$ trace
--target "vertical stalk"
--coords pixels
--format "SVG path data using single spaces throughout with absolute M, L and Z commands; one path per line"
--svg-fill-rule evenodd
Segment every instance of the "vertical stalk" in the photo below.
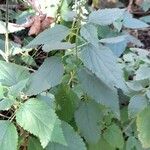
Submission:
M 9 5 L 8 1 L 10 0 L 6 0 L 6 13 L 5 17 L 6 21 L 5 20 L 6 24 L 6 28 L 5 39 L 5 58 L 8 63 L 9 59 L 9 36 L 8 29 L 9 15 Z

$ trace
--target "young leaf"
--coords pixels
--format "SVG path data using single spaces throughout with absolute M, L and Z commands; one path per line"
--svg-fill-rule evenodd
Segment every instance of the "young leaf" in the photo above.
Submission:
M 32 74 L 29 80 L 29 86 L 26 92 L 27 96 L 28 94 L 29 96 L 38 94 L 57 85 L 61 82 L 62 76 L 64 72 L 62 63 L 60 58 L 54 56 L 54 57 L 47 58 L 44 62 L 36 72 Z
M 13 123 L 12 123 L 8 121 L 0 120 L 0 149 L 3 150 L 17 150 L 18 134 L 16 128 Z
M 137 121 L 136 123 L 137 125 L 137 129 L 139 133 L 138 135 L 139 139 L 141 142 L 144 148 L 150 148 L 150 134 L 149 130 L 150 124 L 150 107 L 145 108 L 137 117 Z
M 90 44 L 88 45 L 83 47 L 82 51 L 81 52 L 80 57 L 86 67 L 94 73 L 102 82 L 106 83 L 109 87 L 113 87 L 115 86 L 124 90 L 126 90 L 126 86 L 123 77 L 123 73 L 117 64 L 117 61 L 114 55 L 110 49 L 104 46 L 100 45 L 99 44 L 99 49 Z
M 89 16 L 89 22 L 101 25 L 109 25 L 113 23 L 115 21 L 121 18 L 123 18 L 123 15 L 125 11 L 125 9 L 122 9 L 115 8 L 111 9 L 102 9 L 101 11 L 101 9 L 97 11 L 92 12 Z
M 4 84 L 2 85 L 11 86 L 15 85 L 20 81 L 26 79 L 29 77 L 29 73 L 27 69 L 24 67 L 11 63 L 3 62 L 5 61 L 0 61 L 0 83 Z
M 44 102 L 40 100 L 36 99 L 30 99 L 22 105 L 19 109 L 16 114 L 16 119 L 18 124 L 26 130 L 38 137 L 39 137 L 42 147 L 45 148 L 49 142 L 50 141 L 52 141 L 57 142 L 62 144 L 66 144 L 65 141 L 62 131 L 61 127 L 61 123 L 57 117 L 54 111 L 54 110 L 50 109 L 52 108 Z
M 79 101 L 78 97 L 77 96 L 68 86 L 62 85 L 58 88 L 58 89 L 55 95 L 56 101 L 56 106 L 57 104 L 59 108 L 58 109 L 56 112 L 58 114 L 59 118 L 67 122 L 71 121 L 74 115 L 75 110 Z
M 109 127 L 108 128 L 104 133 L 104 135 L 103 135 L 105 140 L 112 146 L 116 148 L 121 148 L 119 149 L 123 148 L 124 144 L 124 141 L 122 133 L 120 129 L 117 125 L 114 124 Z
M 93 74 L 87 70 L 85 69 L 81 69 L 78 73 L 79 80 L 84 91 L 90 96 L 97 102 L 110 108 L 115 114 L 118 119 L 120 115 L 119 108 L 119 104 L 118 99 L 117 90 L 113 88 L 109 88 L 106 84 L 99 79 Z
M 62 122 L 62 127 L 64 135 L 65 138 L 67 143 L 66 146 L 52 142 L 50 142 L 46 148 L 46 150 L 86 150 L 85 144 L 84 143 L 80 136 L 76 133 L 70 125 L 64 122 Z
M 129 117 L 132 118 L 136 117 L 136 115 L 142 111 L 142 110 L 148 106 L 148 104 L 147 100 L 144 96 L 136 95 L 132 97 L 129 104 L 128 109 Z
M 75 114 L 75 118 L 77 125 L 79 129 L 79 130 L 84 137 L 88 143 L 97 143 L 101 136 L 100 137 L 101 133 L 101 132 L 99 123 L 101 118 L 100 110 L 98 106 L 95 102 L 89 101 L 91 102 L 83 102 L 81 103 L 79 108 L 76 112 Z

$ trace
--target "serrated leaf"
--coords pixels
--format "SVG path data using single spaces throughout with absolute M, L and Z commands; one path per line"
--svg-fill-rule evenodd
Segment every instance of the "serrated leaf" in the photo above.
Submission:
M 34 137 L 30 137 L 28 143 L 28 150 L 44 150 L 41 145 L 39 140 L 38 139 Z
M 123 21 L 123 25 L 127 28 L 137 29 L 140 28 L 145 28 L 149 27 L 149 25 L 142 21 L 138 19 L 132 17 L 132 15 L 127 12 L 126 13 Z
M 67 144 L 68 145 L 64 146 L 63 145 L 51 142 L 50 142 L 46 148 L 46 150 L 86 150 L 85 144 L 84 143 L 80 136 L 76 133 L 70 125 L 64 122 L 62 122 L 62 127 L 65 139 L 66 139 Z
M 95 102 L 89 101 L 91 102 L 83 102 L 81 103 L 79 108 L 78 109 L 75 114 L 75 120 L 79 130 L 84 137 L 88 143 L 97 143 L 101 136 L 100 124 L 99 123 L 101 119 L 101 115 L 100 110 L 98 106 Z
M 11 33 L 20 31 L 24 29 L 23 27 L 15 26 L 16 25 L 12 23 L 8 23 L 8 33 Z M 6 27 L 6 23 L 2 21 L 0 21 L 0 27 L 1 31 L 0 29 L 0 34 L 5 34 L 7 31 Z
M 92 44 L 97 47 L 98 47 L 99 43 L 98 45 L 99 41 L 97 31 L 97 30 L 96 26 L 95 26 L 91 24 L 87 24 L 83 26 L 82 27 L 80 31 L 81 36 L 85 38 L 83 39 L 85 39 Z
M 3 150 L 17 150 L 18 134 L 16 128 L 13 123 L 12 123 L 8 121 L 0 120 L 0 149 Z
M 79 80 L 81 84 L 81 86 L 86 93 L 90 96 L 97 102 L 110 108 L 112 112 L 114 112 L 117 118 L 119 118 L 120 114 L 119 109 L 119 104 L 118 99 L 117 90 L 113 88 L 110 88 L 103 82 L 90 72 L 89 71 L 85 69 L 81 69 L 78 73 Z
M 125 11 L 125 9 L 114 8 L 112 9 L 100 9 L 97 11 L 92 12 L 89 16 L 89 22 L 101 25 L 109 25 L 113 23 L 115 21 L 123 17 L 123 15 Z
M 67 86 L 63 85 L 61 85 L 58 89 L 55 95 L 56 101 L 56 105 L 58 106 L 58 110 L 57 108 L 56 112 L 60 119 L 65 121 L 67 122 L 71 121 L 74 115 L 75 110 L 79 101 L 79 99 L 75 93 Z
M 139 140 L 140 140 L 144 148 L 150 148 L 150 134 L 149 130 L 150 124 L 150 107 L 148 107 L 144 109 L 137 117 L 137 121 L 136 121 L 138 133 Z
M 69 29 L 66 27 L 62 25 L 56 25 L 52 28 L 50 28 L 45 30 L 41 33 L 29 43 L 26 47 L 28 48 L 35 47 L 42 44 L 46 44 L 58 42 L 62 41 L 69 33 Z
M 139 114 L 142 110 L 148 106 L 148 104 L 147 100 L 144 96 L 138 95 L 133 96 L 130 100 L 130 102 L 128 108 L 128 113 L 130 118 L 133 118 L 137 116 L 137 114 Z
M 0 83 L 2 83 L 2 85 L 9 86 L 9 87 L 15 85 L 20 81 L 28 78 L 29 77 L 29 73 L 27 69 L 26 68 L 12 63 L 8 63 L 3 61 L 0 61 Z
M 54 57 L 47 58 L 44 62 L 36 72 L 32 74 L 29 80 L 29 86 L 26 92 L 27 96 L 28 94 L 29 96 L 38 94 L 59 84 L 61 81 L 64 71 L 63 66 L 59 57 Z
M 103 135 L 105 140 L 112 146 L 116 148 L 123 148 L 124 144 L 124 141 L 122 133 L 120 129 L 117 125 L 114 124 L 109 127 L 107 129 L 104 133 Z
M 61 123 L 59 119 L 57 117 L 54 111 L 55 110 L 52 110 L 50 106 L 49 106 L 44 102 L 40 100 L 36 99 L 30 99 L 22 105 L 19 109 L 16 114 L 16 119 L 18 124 L 26 130 L 33 134 L 39 138 L 42 146 L 43 146 L 44 149 L 50 141 L 52 141 L 57 142 L 62 144 L 66 144 L 65 141 L 62 131 L 61 127 Z
M 113 86 L 123 89 L 121 90 L 126 90 L 126 86 L 123 77 L 123 73 L 121 69 L 117 64 L 117 62 L 116 58 L 110 49 L 104 46 L 100 45 L 99 48 L 99 49 L 95 47 L 90 44 L 88 45 L 83 47 L 82 51 L 81 52 L 80 57 L 86 67 L 94 73 L 99 79 L 110 87 L 115 87 Z
M 68 42 L 52 42 L 47 44 L 46 44 L 42 47 L 43 51 L 48 52 L 52 51 L 53 50 L 62 50 L 71 49 L 75 47 L 75 44 L 72 44 Z

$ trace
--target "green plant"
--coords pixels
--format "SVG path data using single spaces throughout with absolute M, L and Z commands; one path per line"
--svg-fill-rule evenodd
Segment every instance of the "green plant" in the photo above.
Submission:
M 0 150 L 16 150 L 21 148 L 31 150 L 111 150 L 117 149 L 122 150 L 140 150 L 150 148 L 150 134 L 149 130 L 150 120 L 150 108 L 149 104 L 150 96 L 150 67 L 149 52 L 143 49 L 133 47 L 129 48 L 127 43 L 132 43 L 134 46 L 141 47 L 142 43 L 127 32 L 126 28 L 136 29 L 139 28 L 147 28 L 150 26 L 142 21 L 133 17 L 126 9 L 115 8 L 111 9 L 103 9 L 91 12 L 84 0 L 80 1 L 63 0 L 57 11 L 57 15 L 54 26 L 45 30 L 33 38 L 28 36 L 24 37 L 24 41 L 22 43 L 22 47 L 9 39 L 8 35 L 18 31 L 23 33 L 22 27 L 15 27 L 12 23 L 8 22 L 8 11 L 7 9 L 6 24 L 4 20 L 0 22 L 1 29 L 0 50 L 0 119 Z M 35 13 L 30 10 L 26 10 L 26 14 Z M 17 21 L 23 19 L 19 16 Z M 42 52 L 43 55 L 39 57 Z

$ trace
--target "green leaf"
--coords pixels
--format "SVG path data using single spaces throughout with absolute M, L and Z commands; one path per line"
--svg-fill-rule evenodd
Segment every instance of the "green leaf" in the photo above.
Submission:
M 11 123 L 8 121 L 0 120 L 0 149 L 3 150 L 17 150 L 18 134 L 16 128 L 13 123 Z
M 132 17 L 132 15 L 127 12 L 126 13 L 124 16 L 125 16 L 123 21 L 123 25 L 127 28 L 137 29 L 140 28 L 145 28 L 149 27 L 149 25 L 142 21 Z
M 38 94 L 59 84 L 60 83 L 64 72 L 62 63 L 60 58 L 54 56 L 54 57 L 47 58 L 44 62 L 36 72 L 32 74 L 29 80 L 30 81 L 29 84 L 28 90 L 26 92 L 27 96 L 28 94 L 29 96 Z
M 4 96 L 4 90 L 2 85 L 0 83 L 0 101 Z
M 10 87 L 9 92 L 9 94 L 15 97 L 19 96 L 19 94 L 20 96 L 26 86 L 28 82 L 28 79 L 24 79 L 26 80 L 22 80 L 15 85 Z
M 140 80 L 149 79 L 150 77 L 150 67 L 145 65 L 143 65 L 136 71 L 135 75 L 136 74 L 135 78 L 136 80 Z
M 144 109 L 137 117 L 137 121 L 136 121 L 138 133 L 139 140 L 140 140 L 144 148 L 150 148 L 150 134 L 149 130 L 150 124 L 150 107 L 148 107 Z
M 105 132 L 104 131 L 104 135 L 103 135 L 105 140 L 112 146 L 116 148 L 123 148 L 124 144 L 124 141 L 122 133 L 120 129 L 117 125 L 113 124 L 114 125 L 109 126 Z
M 85 69 L 82 69 L 78 72 L 79 80 L 84 91 L 90 96 L 97 102 L 110 108 L 115 114 L 118 119 L 120 115 L 119 108 L 119 104 L 118 99 L 117 90 L 113 88 L 113 90 L 111 87 L 111 89 L 104 83 L 90 72 L 89 71 Z
M 58 110 L 56 112 L 60 119 L 65 121 L 67 122 L 71 121 L 74 115 L 75 110 L 79 101 L 79 99 L 75 93 L 67 86 L 63 85 L 61 85 L 58 89 L 55 95 L 56 101 L 56 105 L 58 106 Z
M 20 81 L 28 78 L 29 77 L 29 73 L 27 69 L 26 68 L 12 63 L 8 63 L 3 61 L 0 61 L 0 83 L 2 83 L 2 85 L 9 86 L 9 87 L 15 85 Z
M 15 26 L 16 25 L 12 23 L 8 23 L 8 33 L 18 32 L 19 31 L 25 29 L 23 27 Z M 7 32 L 6 27 L 6 23 L 2 21 L 0 21 L 0 27 L 1 31 L 0 29 L 0 34 L 5 34 Z
M 98 42 L 99 44 L 98 34 L 97 33 L 97 29 L 94 25 L 90 24 L 85 24 L 87 25 L 82 26 L 80 32 L 81 36 L 83 37 L 89 42 L 95 46 L 98 47 L 99 46 Z
M 47 44 L 46 44 L 42 47 L 43 51 L 48 52 L 52 51 L 53 50 L 62 50 L 71 49 L 75 47 L 75 44 L 72 44 L 68 42 L 52 42 Z
M 89 16 L 89 22 L 101 25 L 109 25 L 113 23 L 115 21 L 123 17 L 123 16 L 125 9 L 122 9 L 115 8 L 111 9 L 100 9 L 97 11 L 92 12 Z
M 140 95 L 136 95 L 132 97 L 129 104 L 128 109 L 128 113 L 130 118 L 133 118 L 137 116 L 137 114 L 141 112 L 144 108 L 148 106 L 148 102 L 146 98 L 144 96 Z
M 96 103 L 91 101 L 89 102 L 82 102 L 80 105 L 79 109 L 76 111 L 75 116 L 75 120 L 79 129 L 79 130 L 84 137 L 88 143 L 97 143 L 101 136 L 101 132 L 99 122 L 100 124 L 101 116 L 100 109 Z
M 4 98 L 0 100 L 0 110 L 9 110 L 14 103 L 15 101 L 12 99 L 8 98 Z
M 50 142 L 46 148 L 46 150 L 86 150 L 85 144 L 84 143 L 80 136 L 76 133 L 70 125 L 64 122 L 62 122 L 62 127 L 65 139 L 66 139 L 67 144 L 66 146 L 52 142 Z
M 127 139 L 126 144 L 126 150 L 134 150 L 134 149 L 138 150 L 142 150 L 142 147 L 140 143 L 134 136 L 131 136 Z
M 16 114 L 16 119 L 18 124 L 26 130 L 33 134 L 39 138 L 42 146 L 45 148 L 49 142 L 50 141 L 52 141 L 57 142 L 62 144 L 66 144 L 65 141 L 62 131 L 61 127 L 61 123 L 58 119 L 54 111 L 54 110 L 50 109 L 52 108 L 44 102 L 40 100 L 36 99 L 30 99 L 22 105 L 19 109 Z
M 98 143 L 94 144 L 89 144 L 89 146 L 88 150 L 117 150 L 113 147 L 102 137 L 99 141 Z
M 99 48 L 99 49 L 95 47 L 90 44 L 88 45 L 83 47 L 82 51 L 81 52 L 80 57 L 86 67 L 90 70 L 103 82 L 108 85 L 108 86 L 113 88 L 115 86 L 124 90 L 125 89 L 126 91 L 126 86 L 123 77 L 123 73 L 119 66 L 118 67 L 116 58 L 110 49 L 104 46 L 100 45 Z
M 34 137 L 30 137 L 28 143 L 28 150 L 44 150 L 41 145 L 39 140 L 38 139 Z
M 52 28 L 50 28 L 45 30 L 33 39 L 26 47 L 28 48 L 35 47 L 42 44 L 46 44 L 58 42 L 62 41 L 69 33 L 69 29 L 66 27 L 62 25 L 56 25 Z

